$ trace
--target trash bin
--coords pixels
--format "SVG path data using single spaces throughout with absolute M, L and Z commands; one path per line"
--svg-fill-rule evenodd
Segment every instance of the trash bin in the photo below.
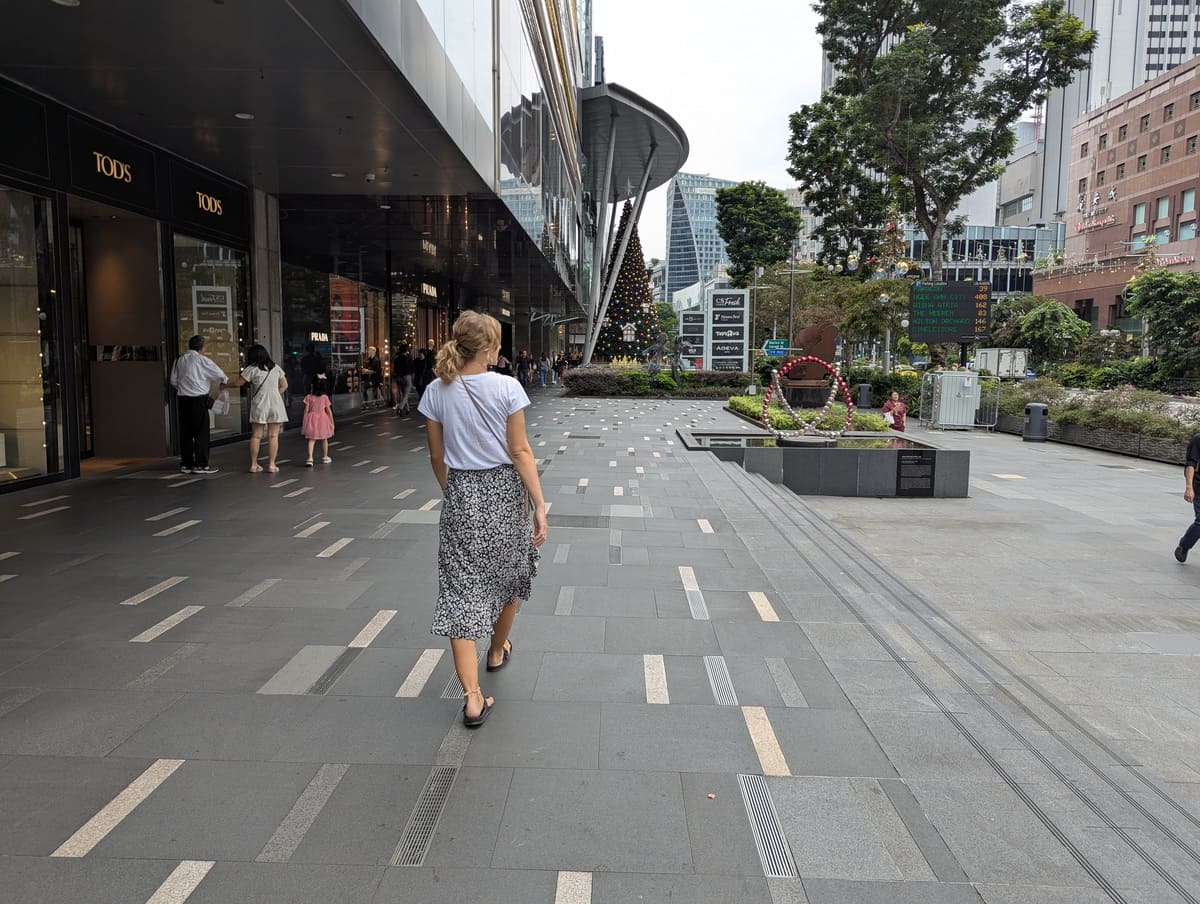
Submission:
M 857 396 L 856 407 L 860 409 L 868 409 L 872 407 L 871 388 L 870 384 L 861 383 L 856 386 L 857 392 Z
M 1022 437 L 1024 442 L 1046 442 L 1048 438 L 1048 406 L 1043 403 L 1028 403 L 1025 408 L 1025 418 Z

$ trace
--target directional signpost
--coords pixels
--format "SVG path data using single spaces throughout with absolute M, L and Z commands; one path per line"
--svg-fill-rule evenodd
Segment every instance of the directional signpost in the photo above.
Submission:
M 789 344 L 787 339 L 770 339 L 765 341 L 763 349 L 767 357 L 777 358 L 781 358 L 786 356 L 788 350 Z

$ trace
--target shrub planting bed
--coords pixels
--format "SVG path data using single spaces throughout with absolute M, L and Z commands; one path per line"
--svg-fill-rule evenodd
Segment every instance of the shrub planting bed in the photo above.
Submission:
M 650 397 L 687 399 L 727 399 L 731 393 L 744 390 L 751 382 L 750 374 L 719 371 L 680 371 L 678 381 L 673 379 L 669 370 L 664 370 L 653 376 L 641 369 L 629 367 L 589 366 L 569 370 L 563 376 L 563 384 L 569 396 Z
M 733 413 L 761 426 L 762 396 L 738 396 L 730 396 L 726 407 Z M 889 428 L 882 416 L 860 411 L 856 411 L 853 417 L 851 430 L 858 432 L 886 432 Z M 803 428 L 782 406 L 773 403 L 769 414 L 772 424 L 776 429 L 787 430 L 795 430 Z M 817 428 L 824 430 L 838 430 L 845 424 L 846 408 L 843 404 L 835 404 L 827 415 L 817 423 Z M 810 424 L 819 414 L 818 410 L 797 410 L 805 424 Z

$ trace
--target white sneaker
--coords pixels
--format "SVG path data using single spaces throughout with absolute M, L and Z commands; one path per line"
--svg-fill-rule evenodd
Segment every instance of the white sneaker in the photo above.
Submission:
M 332 458 L 328 456 L 326 456 L 322 458 L 322 462 L 326 464 L 330 463 L 332 462 Z

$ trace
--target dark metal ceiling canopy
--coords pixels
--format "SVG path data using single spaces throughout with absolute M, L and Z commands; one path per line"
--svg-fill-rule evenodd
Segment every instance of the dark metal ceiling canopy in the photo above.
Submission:
M 662 109 L 620 85 L 605 83 L 581 91 L 583 151 L 591 164 L 590 173 L 591 183 L 585 187 L 597 199 L 602 193 L 605 180 L 604 164 L 613 142 L 612 167 L 608 202 L 619 202 L 635 197 L 649 161 L 651 165 L 645 190 L 649 191 L 667 183 L 685 163 L 690 149 L 686 134 L 676 121 Z

